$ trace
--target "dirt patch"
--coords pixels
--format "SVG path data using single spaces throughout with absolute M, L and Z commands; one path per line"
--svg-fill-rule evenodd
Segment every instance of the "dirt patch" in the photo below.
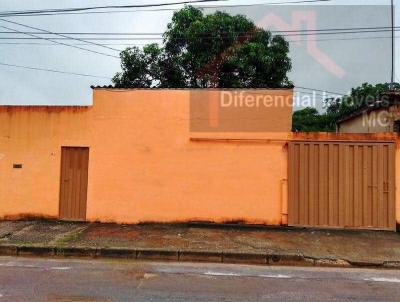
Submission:
M 81 240 L 90 240 L 107 237 L 111 238 L 124 239 L 133 239 L 137 238 L 140 234 L 138 230 L 131 229 L 127 226 L 111 225 L 100 225 L 94 226 L 89 227 L 86 231 L 84 231 L 81 237 Z
M 91 224 L 79 237 L 74 243 L 76 246 L 107 247 L 152 248 L 166 248 L 170 247 L 172 248 L 184 246 L 186 241 L 183 238 L 188 229 L 180 226 L 169 225 L 134 225 L 100 224 Z M 190 239 L 188 243 L 190 246 Z
M 12 234 L 21 230 L 29 226 L 29 225 L 33 224 L 33 222 L 21 221 L 0 221 L 0 240 L 5 240 L 9 239 L 12 235 Z
M 63 236 L 71 232 L 77 228 L 81 228 L 82 224 L 75 223 L 57 222 L 32 222 L 20 230 L 11 234 L 8 238 L 7 243 L 14 244 L 27 244 L 50 245 L 54 241 Z
M 47 296 L 47 301 L 51 302 L 55 301 L 60 302 L 111 302 L 112 300 L 110 299 L 98 297 L 82 296 L 76 296 L 58 295 L 52 294 Z

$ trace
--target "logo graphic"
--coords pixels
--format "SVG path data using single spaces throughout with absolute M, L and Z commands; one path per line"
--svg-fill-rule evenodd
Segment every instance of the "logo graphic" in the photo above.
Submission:
M 288 23 L 280 17 L 272 13 L 267 15 L 257 23 L 258 26 L 266 29 L 275 28 L 280 31 L 287 33 L 287 36 L 295 43 L 299 46 L 302 42 L 306 42 L 306 48 L 308 53 L 329 72 L 339 78 L 343 78 L 346 74 L 345 70 L 333 61 L 328 55 L 318 48 L 317 43 L 312 34 L 305 35 L 306 41 L 301 40 L 301 35 L 291 35 L 291 32 L 296 32 L 301 31 L 303 24 L 305 25 L 305 29 L 310 33 L 315 33 L 317 28 L 316 23 L 317 16 L 314 10 L 300 11 L 296 10 L 292 12 L 292 24 Z

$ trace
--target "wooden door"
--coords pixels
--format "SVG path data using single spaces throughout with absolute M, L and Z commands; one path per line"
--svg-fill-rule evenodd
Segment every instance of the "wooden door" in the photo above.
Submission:
M 394 143 L 386 143 L 382 142 L 376 143 L 338 142 L 300 141 L 289 143 L 289 203 L 288 207 L 289 225 L 298 226 L 352 228 L 366 228 L 388 230 L 395 230 L 396 226 L 395 215 L 395 149 Z
M 88 175 L 89 147 L 62 147 L 61 160 L 60 194 L 59 213 L 60 219 L 71 220 L 86 220 L 87 191 Z

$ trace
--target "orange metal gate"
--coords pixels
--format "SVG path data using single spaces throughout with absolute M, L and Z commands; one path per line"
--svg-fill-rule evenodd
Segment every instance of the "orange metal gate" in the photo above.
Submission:
M 89 149 L 85 147 L 62 147 L 61 162 L 60 193 L 59 216 L 61 219 L 70 220 L 86 220 L 87 191 L 88 179 L 88 171 Z
M 365 143 L 322 141 L 294 141 L 289 143 L 289 187 L 288 220 L 289 225 L 296 226 L 325 227 L 352 228 L 367 228 L 389 230 L 395 230 L 396 226 L 395 217 L 395 148 L 394 143 Z

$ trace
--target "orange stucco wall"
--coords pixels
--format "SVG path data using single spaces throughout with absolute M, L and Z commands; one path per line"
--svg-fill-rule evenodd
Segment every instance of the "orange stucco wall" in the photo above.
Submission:
M 282 132 L 226 132 L 204 133 L 190 131 L 189 90 L 122 90 L 94 89 L 94 106 L 84 107 L 0 107 L 0 217 L 38 216 L 57 217 L 59 204 L 60 160 L 62 146 L 85 146 L 90 147 L 87 212 L 87 220 L 94 221 L 133 223 L 148 221 L 167 222 L 196 220 L 220 222 L 240 220 L 250 223 L 279 224 L 285 223 L 286 202 L 287 150 L 285 141 L 290 135 L 291 107 L 275 112 L 270 118 Z M 292 90 L 261 90 L 256 93 L 292 95 Z M 22 169 L 13 169 L 14 163 L 23 164 Z
M 58 217 L 61 155 L 61 146 L 86 146 L 90 148 L 87 206 L 87 219 L 91 221 L 130 223 L 150 222 L 205 221 L 222 222 L 237 221 L 275 225 L 287 223 L 287 140 L 306 140 L 397 141 L 396 156 L 396 182 L 400 183 L 400 142 L 395 134 L 381 133 L 360 134 L 342 133 L 290 133 L 291 106 L 273 110 L 266 118 L 280 132 L 260 132 L 192 131 L 190 125 L 192 116 L 190 112 L 191 90 L 134 90 L 94 89 L 94 106 L 84 107 L 56 107 L 6 106 L 0 107 L 0 218 L 9 218 L 31 216 Z M 290 96 L 293 90 L 258 90 L 257 93 Z M 400 224 L 400 203 L 396 202 L 396 221 Z M 396 185 L 396 200 L 400 200 L 400 186 Z M 22 169 L 13 169 L 13 164 L 22 164 Z M 225 115 L 229 120 L 233 115 Z

